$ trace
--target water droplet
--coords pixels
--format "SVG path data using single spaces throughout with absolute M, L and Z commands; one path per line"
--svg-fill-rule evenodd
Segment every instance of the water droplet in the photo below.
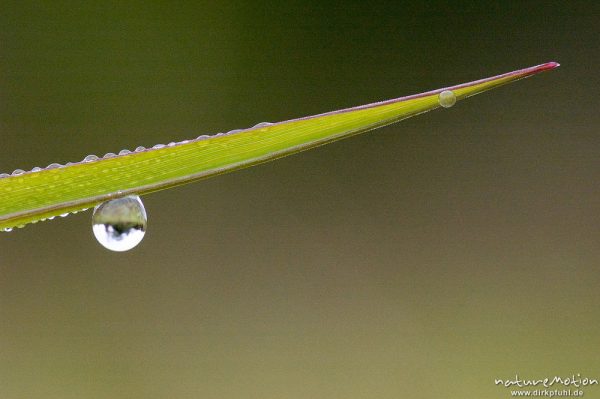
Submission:
M 139 244 L 142 240 L 145 233 L 147 222 L 147 217 L 143 204 L 138 196 L 128 196 L 105 202 L 95 207 L 92 218 L 93 233 L 98 241 L 107 249 L 120 252 L 130 250 Z
M 10 175 L 6 173 L 1 173 L 0 175 L 0 179 L 1 178 L 9 177 Z
M 5 232 L 10 232 L 14 229 L 12 228 L 7 228 L 9 227 L 5 228 L 2 230 Z
M 262 122 L 257 124 L 252 128 L 260 128 L 272 125 L 272 123 L 268 122 Z
M 17 169 L 12 172 L 12 176 L 15 176 L 20 175 L 24 173 L 25 173 L 25 171 L 21 169 Z
M 456 102 L 457 98 L 453 91 L 449 90 L 444 90 L 439 94 L 438 99 L 440 105 L 445 108 L 449 108 L 453 106 Z
M 107 153 L 106 153 L 103 158 L 106 158 L 104 159 L 109 158 L 116 157 L 116 154 L 111 152 Z
M 131 153 L 131 151 L 127 149 L 122 149 L 124 150 L 119 151 L 118 155 L 126 155 Z
M 154 149 L 160 149 L 165 147 L 165 145 L 163 144 L 157 144 L 152 147 Z
M 52 169 L 61 168 L 62 166 L 61 164 L 57 163 L 50 163 L 52 164 L 48 165 L 46 169 Z
M 141 146 L 138 146 L 135 150 L 135 152 L 141 152 L 146 150 L 145 147 Z
M 39 167 L 35 167 L 33 168 L 32 168 L 31 172 L 38 172 L 42 170 L 43 169 Z
M 83 159 L 83 162 L 90 162 L 95 161 L 99 159 L 98 156 L 94 155 L 95 154 L 91 154 L 87 156 Z

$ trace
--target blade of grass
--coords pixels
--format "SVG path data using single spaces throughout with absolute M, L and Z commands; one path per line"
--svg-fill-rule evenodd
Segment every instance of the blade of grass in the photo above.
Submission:
M 141 195 L 187 183 L 275 159 L 380 127 L 439 107 L 438 94 L 445 90 L 451 90 L 459 100 L 558 66 L 554 61 L 544 64 L 468 83 L 410 96 L 268 125 L 261 124 L 249 129 L 200 138 L 171 145 L 54 168 L 31 171 L 0 178 L 0 229 L 19 227 L 32 222 L 89 208 L 108 200 L 132 194 Z

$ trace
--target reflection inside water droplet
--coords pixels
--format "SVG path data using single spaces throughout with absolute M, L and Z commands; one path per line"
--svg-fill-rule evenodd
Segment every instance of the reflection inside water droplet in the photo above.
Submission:
M 105 202 L 95 207 L 92 218 L 92 225 L 94 234 L 99 243 L 109 250 L 120 252 L 130 250 L 139 244 L 142 240 L 145 234 L 147 223 L 147 216 L 143 204 L 138 196 L 129 196 Z
M 455 104 L 457 99 L 456 96 L 453 91 L 449 90 L 445 90 L 440 93 L 438 97 L 439 103 L 442 107 L 446 108 L 450 108 L 451 107 Z

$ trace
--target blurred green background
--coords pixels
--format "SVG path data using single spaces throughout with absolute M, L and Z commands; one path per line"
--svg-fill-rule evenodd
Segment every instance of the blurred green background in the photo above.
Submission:
M 480 6 L 353 3 L 105 2 L 3 2 L 0 14 L 0 172 L 79 160 L 89 153 L 101 154 L 251 126 L 260 121 L 278 121 L 435 89 L 554 60 L 563 64 L 559 69 L 377 131 L 260 166 L 144 197 L 150 226 L 142 245 L 127 253 L 111 253 L 94 241 L 88 212 L 0 235 L 0 398 L 423 398 L 510 397 L 509 390 L 494 385 L 495 378 L 583 375 L 600 379 L 600 177 L 598 8 L 595 2 L 521 2 Z M 600 386 L 585 389 L 586 398 L 600 397 Z

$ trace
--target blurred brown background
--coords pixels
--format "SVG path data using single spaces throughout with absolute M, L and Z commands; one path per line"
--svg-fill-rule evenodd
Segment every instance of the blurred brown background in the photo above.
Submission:
M 66 2 L 4 2 L 0 15 L 0 172 L 79 160 L 89 153 L 102 154 L 250 126 L 258 122 L 284 120 L 448 86 L 554 60 L 563 64 L 559 69 L 377 131 L 260 166 L 144 197 L 150 226 L 142 245 L 127 253 L 111 253 L 94 241 L 88 212 L 0 235 L 0 398 L 423 398 L 510 397 L 509 389 L 494 386 L 494 379 L 580 374 L 600 379 L 600 236 L 598 70 L 599 7 L 593 2 L 514 2 L 515 6 L 377 5 L 373 3 L 335 5 L 301 2 L 263 5 L 183 2 L 96 3 Z M 600 386 L 585 389 L 586 397 L 600 397 Z

